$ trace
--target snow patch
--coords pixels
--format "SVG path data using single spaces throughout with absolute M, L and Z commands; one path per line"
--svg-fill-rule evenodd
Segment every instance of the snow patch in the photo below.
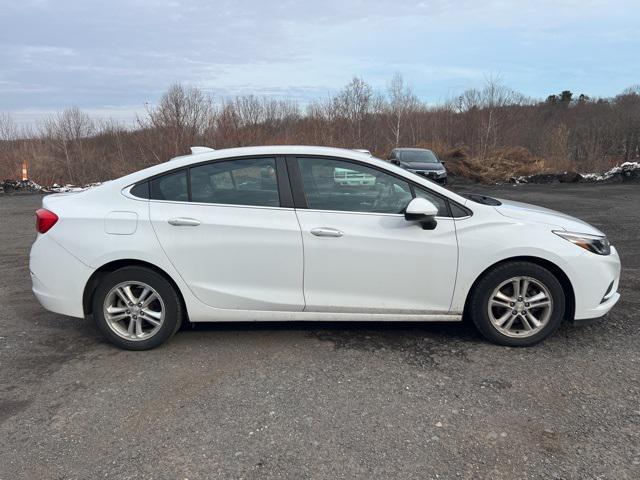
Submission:
M 17 192 L 22 193 L 54 193 L 79 192 L 101 185 L 103 182 L 95 182 L 80 186 L 70 184 L 62 185 L 55 183 L 49 186 L 42 186 L 31 180 L 5 180 L 0 183 L 0 192 L 9 193 Z
M 573 172 L 551 173 L 543 173 L 525 176 L 514 177 L 510 179 L 510 183 L 518 184 L 527 183 L 570 183 L 585 182 L 590 183 L 618 181 L 640 181 L 640 162 L 626 162 L 603 173 L 581 173 Z
M 607 180 L 617 175 L 620 175 L 628 177 L 640 174 L 640 162 L 624 162 L 624 163 L 611 169 L 608 171 L 601 174 L 597 173 L 585 173 L 581 174 L 583 178 L 587 181 L 598 182 Z

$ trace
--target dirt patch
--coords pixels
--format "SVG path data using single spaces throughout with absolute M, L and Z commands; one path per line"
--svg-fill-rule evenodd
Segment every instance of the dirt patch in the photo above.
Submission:
M 308 336 L 314 337 L 322 341 L 332 342 L 335 349 L 351 349 L 374 353 L 395 353 L 406 363 L 413 366 L 427 368 L 437 368 L 441 362 L 445 360 L 450 361 L 452 357 L 463 362 L 470 362 L 466 354 L 466 344 L 482 341 L 475 331 L 470 327 L 462 323 L 448 324 L 437 324 L 433 323 L 419 326 L 372 324 L 352 326 L 343 326 L 339 330 L 331 328 L 309 332 Z
M 4 399 L 0 399 L 0 424 L 4 423 L 4 421 L 26 409 L 33 401 L 27 400 L 20 400 Z

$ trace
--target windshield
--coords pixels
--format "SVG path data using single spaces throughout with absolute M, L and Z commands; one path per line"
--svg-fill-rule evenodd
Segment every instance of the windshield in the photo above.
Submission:
M 404 151 L 399 151 L 398 154 L 399 158 L 402 162 L 409 163 L 438 163 L 437 157 L 429 150 L 406 150 Z

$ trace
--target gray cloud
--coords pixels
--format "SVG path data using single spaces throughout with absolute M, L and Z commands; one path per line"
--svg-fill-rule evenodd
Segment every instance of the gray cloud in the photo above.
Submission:
M 439 100 L 456 91 L 481 83 L 485 75 L 498 73 L 507 84 L 534 96 L 565 88 L 606 95 L 637 81 L 639 67 L 630 62 L 640 47 L 638 27 L 633 23 L 633 1 L 615 0 L 604 8 L 600 2 L 575 0 L 526 2 L 433 0 L 416 1 L 366 0 L 283 1 L 239 0 L 114 0 L 107 2 L 93 0 L 31 1 L 4 4 L 0 44 L 0 110 L 42 112 L 74 105 L 93 110 L 141 109 L 145 102 L 154 102 L 169 83 L 182 82 L 198 85 L 222 96 L 238 93 L 266 94 L 303 100 L 337 89 L 355 75 L 361 75 L 381 89 L 394 71 L 402 71 L 419 94 L 429 100 Z

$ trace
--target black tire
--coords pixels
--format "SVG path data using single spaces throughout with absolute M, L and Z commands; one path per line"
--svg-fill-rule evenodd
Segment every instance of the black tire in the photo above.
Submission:
M 173 336 L 180 327 L 184 315 L 181 299 L 172 284 L 160 274 L 150 269 L 137 266 L 130 266 L 121 268 L 106 275 L 102 278 L 93 295 L 93 315 L 98 327 L 107 339 L 120 348 L 128 350 L 148 350 L 157 347 Z M 105 317 L 103 308 L 107 296 L 112 289 L 123 282 L 141 282 L 153 288 L 162 301 L 164 309 L 164 319 L 158 330 L 151 337 L 140 340 L 129 340 L 117 334 L 109 325 Z
M 555 332 L 561 323 L 565 312 L 565 296 L 562 286 L 554 274 L 542 266 L 527 261 L 515 261 L 498 265 L 484 274 L 471 293 L 467 306 L 466 312 L 482 335 L 488 340 L 499 345 L 518 347 L 530 346 L 540 342 Z M 503 334 L 490 320 L 488 308 L 491 295 L 498 286 L 510 279 L 519 276 L 530 277 L 544 285 L 547 289 L 552 300 L 549 318 L 539 331 L 527 337 L 514 337 Z

